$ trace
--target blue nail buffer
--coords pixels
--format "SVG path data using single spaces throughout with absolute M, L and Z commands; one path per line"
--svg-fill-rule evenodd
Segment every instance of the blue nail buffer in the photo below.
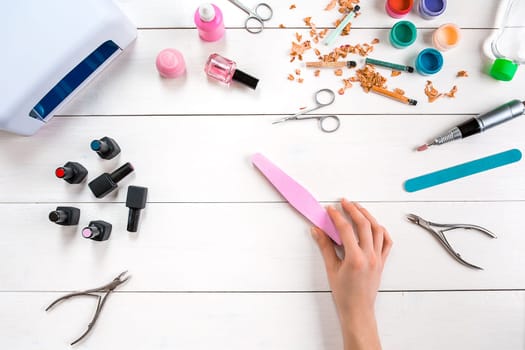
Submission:
M 413 192 L 441 184 L 478 173 L 516 162 L 522 159 L 522 153 L 517 149 L 512 149 L 507 151 L 499 153 L 448 168 L 431 173 L 407 180 L 404 184 L 404 187 L 407 192 Z

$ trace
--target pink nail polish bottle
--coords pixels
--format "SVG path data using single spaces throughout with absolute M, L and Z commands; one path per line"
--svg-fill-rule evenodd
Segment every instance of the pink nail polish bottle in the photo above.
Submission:
M 256 89 L 259 80 L 237 69 L 236 68 L 236 63 L 215 53 L 210 55 L 206 63 L 205 68 L 205 73 L 210 77 L 214 79 L 229 85 L 233 80 L 244 84 L 252 89 Z
M 221 10 L 215 5 L 208 3 L 201 5 L 196 11 L 194 15 L 194 21 L 198 29 L 199 35 L 202 40 L 211 42 L 216 41 L 220 39 L 224 36 L 225 30 L 223 20 L 223 16 Z

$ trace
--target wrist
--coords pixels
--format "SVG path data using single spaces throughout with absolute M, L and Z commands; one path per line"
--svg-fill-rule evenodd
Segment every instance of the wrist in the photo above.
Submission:
M 363 349 L 370 350 L 380 350 L 381 348 L 377 327 L 377 324 L 373 310 L 352 315 L 346 320 L 341 319 L 341 324 L 342 328 L 344 345 L 344 350 L 359 350 Z

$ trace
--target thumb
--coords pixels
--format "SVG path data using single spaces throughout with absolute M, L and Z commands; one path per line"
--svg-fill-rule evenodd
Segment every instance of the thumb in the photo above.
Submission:
M 316 227 L 311 227 L 311 233 L 319 248 L 324 260 L 325 266 L 328 272 L 335 272 L 336 267 L 339 262 L 339 258 L 337 257 L 334 245 L 328 236 L 320 229 Z

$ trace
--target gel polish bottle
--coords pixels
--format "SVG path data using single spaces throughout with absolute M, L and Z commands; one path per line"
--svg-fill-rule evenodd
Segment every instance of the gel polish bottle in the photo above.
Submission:
M 247 86 L 255 90 L 259 80 L 237 69 L 236 68 L 236 63 L 215 53 L 210 55 L 206 63 L 205 68 L 205 72 L 209 77 L 229 85 L 233 80 L 242 83 Z
M 224 36 L 225 30 L 223 20 L 223 16 L 221 10 L 214 4 L 207 3 L 201 5 L 196 11 L 194 17 L 194 21 L 198 30 L 200 38 L 205 41 L 211 42 L 220 40 Z

